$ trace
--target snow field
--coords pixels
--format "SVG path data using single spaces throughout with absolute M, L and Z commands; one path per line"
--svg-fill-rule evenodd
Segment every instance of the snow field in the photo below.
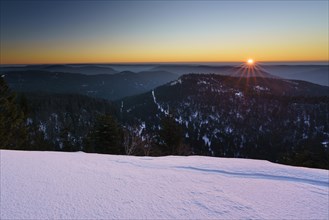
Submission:
M 219 158 L 198 156 L 181 157 L 177 156 L 159 157 L 143 157 L 88 154 L 80 152 L 74 153 L 52 152 L 29 152 L 0 150 L 1 170 L 0 219 L 236 219 L 241 218 L 256 219 L 328 219 L 329 213 L 328 170 L 294 167 L 281 165 L 259 160 Z

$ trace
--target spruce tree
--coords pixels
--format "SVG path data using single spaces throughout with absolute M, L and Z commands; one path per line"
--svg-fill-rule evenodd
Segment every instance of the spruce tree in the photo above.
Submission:
M 87 152 L 91 152 L 109 154 L 125 154 L 123 143 L 123 132 L 121 128 L 111 115 L 103 115 L 98 117 L 94 126 L 86 142 L 85 151 Z
M 16 102 L 16 95 L 10 89 L 6 83 L 3 75 L 0 78 L 0 149 L 25 149 L 27 144 L 27 136 L 26 121 L 24 113 Z
M 176 122 L 173 117 L 167 116 L 161 120 L 161 128 L 159 132 L 160 140 L 160 145 L 164 154 L 169 155 L 174 155 L 179 153 L 180 148 L 183 143 L 183 131 L 180 125 L 176 123 Z

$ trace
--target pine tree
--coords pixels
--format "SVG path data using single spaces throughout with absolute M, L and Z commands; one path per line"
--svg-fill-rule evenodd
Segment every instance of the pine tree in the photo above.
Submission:
M 177 124 L 173 117 L 167 116 L 161 120 L 161 130 L 159 131 L 160 141 L 160 145 L 164 154 L 169 155 L 174 155 L 179 153 L 180 148 L 183 143 L 183 132 L 181 126 Z
M 109 115 L 103 115 L 99 116 L 86 142 L 85 151 L 87 152 L 91 152 L 109 154 L 125 154 L 123 143 L 123 132 L 121 128 L 113 118 Z
M 0 79 L 0 148 L 5 149 L 25 149 L 27 146 L 27 138 L 26 119 L 24 113 L 21 109 L 16 102 L 16 95 L 9 88 L 5 81 L 3 75 Z

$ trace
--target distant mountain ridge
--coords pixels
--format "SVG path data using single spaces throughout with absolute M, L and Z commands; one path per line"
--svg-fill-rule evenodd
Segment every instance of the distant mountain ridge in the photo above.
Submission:
M 27 70 L 25 71 L 16 71 L 4 72 L 5 79 L 11 88 L 16 91 L 23 92 L 36 92 L 59 93 L 73 93 L 86 95 L 110 100 L 114 100 L 129 96 L 140 94 L 171 81 L 177 79 L 178 76 L 172 73 L 161 71 L 157 71 L 136 73 L 128 71 L 110 75 L 110 74 L 87 75 L 75 73 L 54 72 L 38 70 Z
M 320 85 L 329 86 L 329 65 L 264 65 L 258 64 L 261 68 L 261 72 L 266 73 L 262 75 L 266 75 L 271 78 L 278 77 L 288 79 L 293 79 L 306 81 L 318 84 Z M 205 73 L 210 74 L 212 73 L 222 75 L 235 75 L 242 70 L 241 66 L 218 66 L 196 65 L 159 65 L 151 69 L 154 70 L 160 70 L 172 72 L 181 75 L 192 73 Z
M 66 64 L 64 65 L 31 65 L 16 67 L 12 67 L 4 66 L 0 67 L 0 72 L 2 72 L 32 70 L 39 70 L 55 72 L 82 73 L 86 75 L 109 74 L 115 74 L 124 71 L 140 72 L 147 71 L 165 71 L 181 75 L 192 73 L 199 73 L 227 75 L 234 75 L 242 69 L 240 65 L 233 64 L 219 65 L 208 65 L 204 64 L 200 65 L 194 64 L 123 64 Z M 259 77 L 279 77 L 287 79 L 291 79 L 302 80 L 326 86 L 329 86 L 329 65 L 323 64 L 274 64 L 268 64 L 264 65 L 260 62 L 255 64 L 261 67 L 261 72 L 266 73 Z
M 289 79 L 303 80 L 306 81 L 318 84 L 320 85 L 329 86 L 329 65 L 278 65 L 274 66 L 262 66 L 265 70 L 273 75 L 284 78 Z
M 58 72 L 75 73 L 79 73 L 87 75 L 109 74 L 114 74 L 119 72 L 109 67 L 104 67 L 96 65 L 61 65 L 57 64 L 59 65 L 29 65 L 22 67 L 4 67 L 0 68 L 1 72 L 18 71 L 36 70 L 43 71 Z

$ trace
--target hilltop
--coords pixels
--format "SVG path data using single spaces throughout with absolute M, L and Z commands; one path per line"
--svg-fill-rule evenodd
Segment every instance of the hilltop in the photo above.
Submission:
M 0 209 L 1 219 L 241 219 L 328 219 L 328 170 L 286 166 L 259 160 L 220 158 L 197 156 L 181 157 L 177 156 L 157 157 L 142 157 L 88 154 L 80 152 L 73 153 L 53 152 L 30 152 L 1 150 L 1 204 Z

